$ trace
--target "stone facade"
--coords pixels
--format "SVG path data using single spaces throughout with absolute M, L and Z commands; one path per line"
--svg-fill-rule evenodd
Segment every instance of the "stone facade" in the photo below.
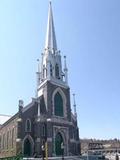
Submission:
M 68 85 L 66 58 L 64 61 L 64 71 L 62 71 L 61 55 L 57 48 L 54 26 L 52 12 L 51 3 L 50 1 L 48 18 L 47 35 L 45 46 L 46 47 L 43 55 L 42 56 L 42 60 L 41 69 L 38 64 L 37 81 L 37 93 L 36 98 L 33 98 L 31 103 L 24 107 L 23 106 L 23 102 L 19 100 L 19 108 L 18 113 L 11 118 L 4 124 L 0 127 L 0 158 L 5 157 L 11 157 L 16 155 L 21 154 L 26 157 L 31 157 L 35 156 L 37 157 L 41 157 L 43 153 L 43 149 L 46 149 L 46 154 L 47 152 L 49 157 L 56 156 L 60 156 L 64 154 L 65 156 L 74 155 L 79 155 L 80 151 L 79 130 L 77 124 L 77 115 L 75 111 L 74 115 L 71 111 L 70 96 L 70 89 Z M 75 103 L 73 107 L 76 107 Z
M 35 153 L 39 158 L 41 156 L 42 152 L 41 147 L 44 142 L 46 137 L 44 136 L 47 136 L 48 148 L 48 156 L 56 156 L 55 147 L 55 138 L 58 132 L 62 135 L 64 144 L 64 153 L 66 156 L 69 155 L 79 155 L 80 153 L 79 130 L 78 132 L 77 122 L 74 117 L 71 113 L 70 104 L 70 97 L 69 88 L 65 88 L 52 84 L 49 82 L 47 82 L 44 87 L 43 95 L 39 98 L 34 98 L 30 104 L 25 107 L 19 106 L 19 112 L 3 125 L 0 129 L 0 143 L 0 158 L 3 157 L 9 157 L 14 156 L 20 153 L 25 154 L 25 143 L 27 139 L 29 141 L 30 149 L 30 155 L 28 156 L 34 156 Z M 64 116 L 65 117 L 59 117 L 54 115 L 53 108 L 54 108 L 53 104 L 52 97 L 56 91 L 56 90 L 61 92 L 66 98 L 66 102 L 65 106 L 66 110 Z M 41 110 L 40 112 L 40 116 L 38 116 L 38 103 L 40 100 L 40 106 Z M 28 120 L 30 124 L 28 129 L 27 124 Z M 43 130 L 46 128 L 46 131 Z M 13 133 L 13 137 L 12 139 L 12 135 Z M 11 132 L 13 131 L 14 133 Z
M 4 157 L 8 157 L 15 156 L 17 152 L 17 140 L 16 142 L 17 136 L 17 130 L 18 132 L 17 124 L 17 118 L 18 120 L 17 114 L 9 120 L 3 125 L 1 126 L 0 131 L 0 158 Z

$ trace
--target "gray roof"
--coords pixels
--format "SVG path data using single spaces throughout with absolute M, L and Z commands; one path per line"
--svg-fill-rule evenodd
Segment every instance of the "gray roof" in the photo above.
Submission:
M 11 116 L 10 115 L 6 115 L 0 114 L 0 125 L 4 124 L 7 120 L 11 118 Z

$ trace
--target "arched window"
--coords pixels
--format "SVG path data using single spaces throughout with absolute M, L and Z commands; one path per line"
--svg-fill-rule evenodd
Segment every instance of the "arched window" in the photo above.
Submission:
M 7 133 L 7 145 L 6 143 L 7 146 L 7 150 L 9 146 L 9 130 Z
M 45 65 L 43 65 L 43 78 L 45 78 Z
M 34 143 L 33 139 L 30 135 L 26 135 L 23 140 L 23 153 L 24 157 L 29 157 L 33 156 L 34 150 Z
M 52 77 L 53 73 L 52 68 L 52 64 L 50 64 L 50 74 Z
M 9 134 L 10 140 L 9 138 L 10 148 L 12 145 L 12 131 L 10 130 L 9 132 L 10 136 Z
M 3 134 L 3 139 L 2 144 L 2 148 L 5 149 L 5 134 Z
M 43 125 L 42 128 L 42 136 L 45 136 L 45 125 Z
M 58 78 L 60 78 L 59 75 L 59 67 L 57 63 L 55 66 L 55 74 L 56 78 L 60 79 Z
M 31 154 L 31 144 L 29 139 L 27 138 L 24 142 L 24 156 L 25 156 L 29 157 Z
M 54 97 L 54 112 L 56 116 L 60 116 L 63 117 L 63 101 L 62 97 L 59 92 L 57 92 Z
M 12 143 L 12 147 L 13 149 L 14 141 L 14 127 L 12 130 L 12 141 L 11 139 Z
M 31 123 L 30 119 L 27 119 L 26 122 L 25 128 L 26 132 L 31 132 Z

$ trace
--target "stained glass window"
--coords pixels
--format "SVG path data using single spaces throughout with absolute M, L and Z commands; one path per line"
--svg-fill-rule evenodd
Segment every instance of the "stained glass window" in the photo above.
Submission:
M 52 68 L 52 64 L 50 64 L 50 74 L 52 77 L 53 73 Z
M 30 119 L 27 119 L 26 122 L 26 127 L 25 125 L 26 129 L 26 132 L 31 132 L 31 123 Z
M 59 92 L 57 92 L 54 98 L 54 104 L 55 114 L 56 116 L 60 116 L 63 117 L 63 101 L 62 97 Z

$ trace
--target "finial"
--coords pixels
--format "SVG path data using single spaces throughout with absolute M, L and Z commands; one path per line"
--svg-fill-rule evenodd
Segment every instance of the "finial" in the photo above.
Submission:
M 73 94 L 74 106 L 76 106 L 75 99 L 75 93 L 73 93 Z
M 37 59 L 38 67 L 37 73 L 38 72 L 40 72 L 39 60 L 40 59 Z
M 64 71 L 67 72 L 68 71 L 66 61 L 66 56 L 64 54 Z
M 66 61 L 66 56 L 64 54 L 64 67 L 65 79 L 66 84 L 68 84 L 68 71 Z
M 37 59 L 37 67 L 36 78 L 37 80 L 36 83 L 37 81 L 36 85 L 36 89 L 35 94 L 37 98 L 37 90 L 40 83 L 40 78 L 41 80 L 40 75 L 40 68 L 39 59 Z
M 19 100 L 19 106 L 22 107 L 24 106 L 24 104 L 23 100 Z

